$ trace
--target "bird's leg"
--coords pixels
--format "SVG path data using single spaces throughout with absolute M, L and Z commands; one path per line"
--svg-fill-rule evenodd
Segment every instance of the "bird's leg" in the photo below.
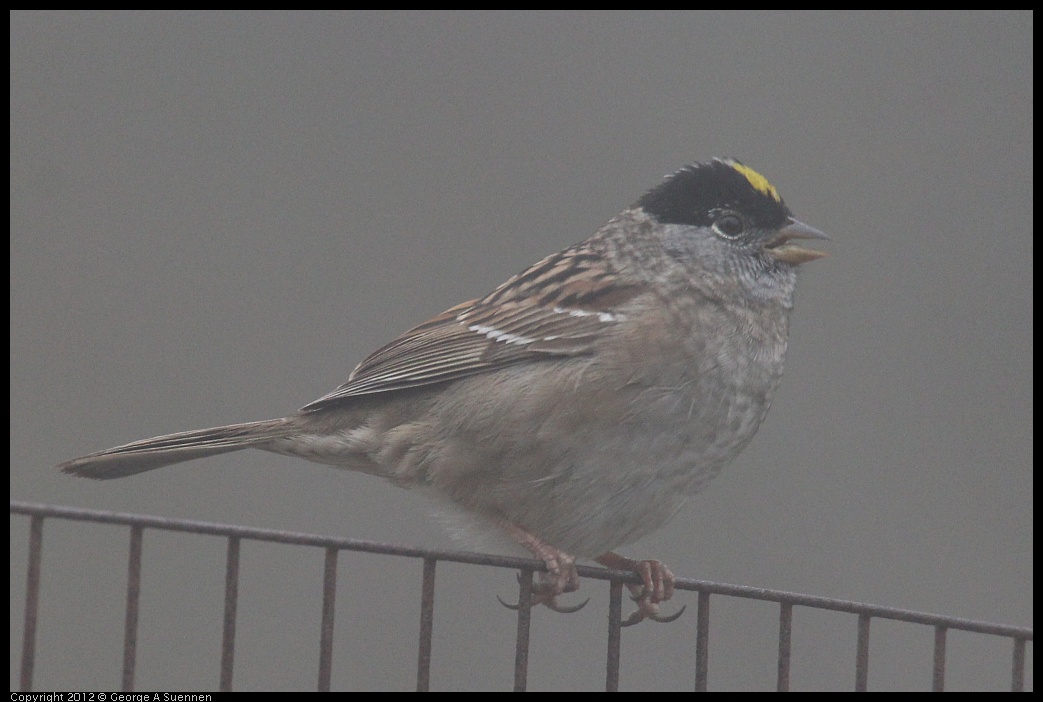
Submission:
M 674 594 L 675 577 L 667 567 L 657 560 L 643 560 L 639 561 L 627 558 L 613 552 L 609 552 L 594 559 L 599 563 L 611 569 L 636 572 L 642 579 L 642 585 L 626 584 L 638 608 L 622 625 L 629 626 L 646 619 L 664 623 L 676 620 L 684 612 L 684 606 L 675 614 L 668 617 L 660 613 L 659 603 L 669 600 Z
M 535 585 L 533 591 L 533 604 L 537 605 L 542 604 L 555 611 L 562 613 L 572 613 L 585 606 L 586 601 L 575 607 L 563 607 L 556 602 L 557 595 L 578 590 L 580 585 L 579 578 L 575 565 L 575 558 L 546 542 L 522 528 L 512 523 L 504 521 L 499 524 L 513 539 L 545 563 L 548 573 L 539 573 L 539 580 Z M 504 605 L 516 610 L 519 605 L 512 605 L 501 601 Z

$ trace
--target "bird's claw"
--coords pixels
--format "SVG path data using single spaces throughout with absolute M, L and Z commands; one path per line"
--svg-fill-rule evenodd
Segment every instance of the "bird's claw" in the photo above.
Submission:
M 654 560 L 635 561 L 610 552 L 598 558 L 598 562 L 610 568 L 633 571 L 641 577 L 642 584 L 627 584 L 632 600 L 639 606 L 620 626 L 631 626 L 647 619 L 660 623 L 667 623 L 675 621 L 683 614 L 685 606 L 673 615 L 665 616 L 660 611 L 660 603 L 670 599 L 674 591 L 675 576 L 661 562 Z
M 561 593 L 576 591 L 580 585 L 573 566 L 570 572 L 546 574 L 546 578 L 533 585 L 531 604 L 535 606 L 543 605 L 556 612 L 564 614 L 569 614 L 579 611 L 589 602 L 589 598 L 575 606 L 565 606 L 557 604 L 557 598 Z M 496 596 L 500 603 L 509 609 L 517 611 L 521 606 L 521 601 L 511 604 Z M 519 572 L 516 576 L 519 585 L 523 584 L 523 575 Z
M 648 612 L 642 608 L 636 610 L 624 621 L 619 625 L 622 627 L 628 627 L 637 624 L 646 619 L 660 623 L 669 623 L 675 621 L 681 617 L 687 606 L 682 606 L 677 612 L 672 615 L 666 616 L 659 613 L 658 605 L 652 605 Z
M 535 606 L 543 605 L 558 613 L 565 614 L 575 613 L 585 607 L 590 602 L 589 598 L 578 604 L 573 606 L 563 606 L 558 604 L 554 596 L 543 598 L 536 596 L 531 603 Z M 516 611 L 521 608 L 521 603 L 510 603 L 505 601 L 497 595 L 497 600 L 506 608 Z
M 563 606 L 556 603 L 555 598 L 549 598 L 551 599 L 541 603 L 543 604 L 553 611 L 563 614 L 569 614 L 577 612 L 585 607 L 590 602 L 590 597 L 578 604 L 573 606 Z
M 502 606 L 511 610 L 515 611 L 520 610 L 521 606 L 520 600 L 518 603 L 510 603 L 504 600 L 498 595 L 496 595 L 496 599 L 499 601 Z

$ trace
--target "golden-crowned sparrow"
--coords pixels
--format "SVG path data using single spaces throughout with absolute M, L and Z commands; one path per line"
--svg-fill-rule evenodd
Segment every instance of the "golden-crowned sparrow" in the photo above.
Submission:
M 766 413 L 782 373 L 797 266 L 826 254 L 793 243 L 801 239 L 824 239 L 826 235 L 794 219 L 776 190 L 758 173 L 735 160 L 717 160 L 680 169 L 584 241 L 540 261 L 481 298 L 462 303 L 403 334 L 362 361 L 343 386 L 285 418 L 190 431 L 130 443 L 66 462 L 59 468 L 74 475 L 100 479 L 124 477 L 179 462 L 251 447 L 380 476 L 401 486 L 420 488 L 450 501 L 480 523 L 498 527 L 547 564 L 538 598 L 553 607 L 555 595 L 579 587 L 573 556 L 592 557 L 607 566 L 634 570 L 642 576 L 637 617 L 657 618 L 658 604 L 672 595 L 674 576 L 657 561 L 633 561 L 611 552 L 659 528 L 750 441 Z

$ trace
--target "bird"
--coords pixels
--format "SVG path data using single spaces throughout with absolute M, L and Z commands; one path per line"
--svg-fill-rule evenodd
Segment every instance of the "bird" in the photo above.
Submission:
M 452 505 L 472 523 L 505 535 L 546 564 L 534 591 L 534 603 L 569 612 L 556 597 L 580 588 L 575 558 L 590 558 L 607 567 L 636 572 L 642 584 L 628 585 L 638 608 L 626 622 L 670 620 L 659 609 L 674 594 L 675 575 L 658 560 L 633 560 L 616 551 L 665 525 L 691 496 L 699 492 L 750 442 L 766 414 L 782 374 L 798 267 L 828 254 L 802 242 L 830 237 L 795 218 L 776 189 L 763 175 L 736 159 L 717 158 L 675 171 L 583 241 L 539 261 L 483 296 L 457 305 L 411 329 L 363 359 L 340 387 L 286 417 L 176 433 L 132 442 L 61 463 L 64 473 L 101 480 L 126 477 L 172 464 L 252 448 L 378 476 L 398 486 L 420 490 Z

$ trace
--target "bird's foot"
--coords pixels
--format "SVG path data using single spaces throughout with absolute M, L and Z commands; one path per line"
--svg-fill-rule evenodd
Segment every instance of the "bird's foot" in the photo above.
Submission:
M 635 572 L 642 578 L 642 584 L 626 584 L 632 598 L 638 604 L 638 609 L 622 622 L 622 626 L 631 626 L 647 619 L 661 623 L 668 623 L 676 620 L 683 614 L 685 606 L 674 614 L 668 616 L 661 613 L 659 604 L 670 599 L 674 592 L 675 577 L 667 567 L 657 560 L 644 560 L 638 561 L 621 556 L 612 551 L 596 558 L 597 562 L 609 568 Z
M 577 591 L 581 585 L 575 564 L 575 558 L 519 527 L 505 522 L 503 526 L 510 536 L 544 562 L 548 572 L 539 574 L 539 579 L 533 586 L 531 604 L 536 605 L 543 605 L 556 612 L 563 613 L 573 613 L 583 608 L 589 600 L 574 606 L 566 606 L 558 604 L 557 597 L 562 594 Z M 498 598 L 505 607 L 517 610 L 521 603 L 511 604 Z

